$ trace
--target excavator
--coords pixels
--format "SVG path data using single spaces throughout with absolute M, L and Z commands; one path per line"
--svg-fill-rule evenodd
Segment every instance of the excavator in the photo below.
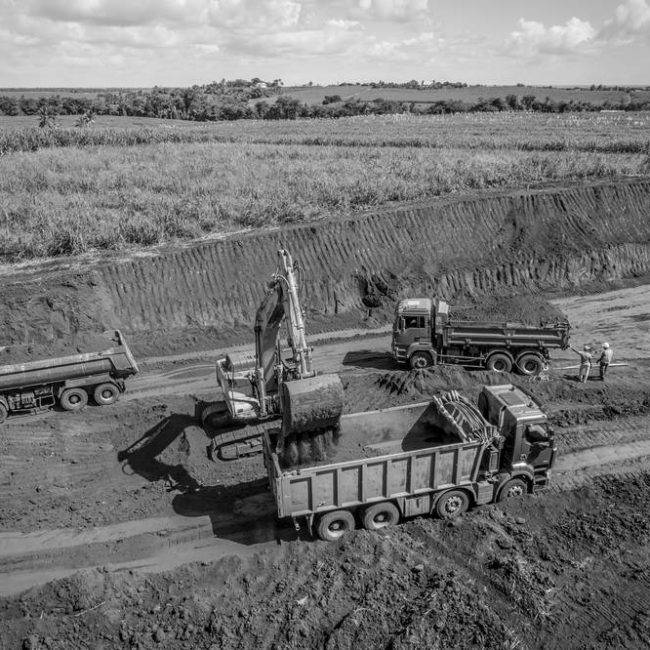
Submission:
M 312 365 L 312 350 L 306 343 L 304 315 L 300 304 L 297 277 L 299 270 L 288 251 L 278 250 L 279 266 L 268 285 L 265 295 L 256 313 L 254 329 L 255 349 L 253 358 L 248 354 L 230 354 L 218 360 L 216 366 L 217 383 L 224 397 L 204 407 L 202 413 L 203 426 L 217 433 L 211 443 L 212 455 L 227 460 L 262 452 L 262 433 L 272 421 L 282 417 L 280 443 L 285 453 L 295 461 L 322 456 L 340 419 L 343 405 L 343 387 L 337 374 L 317 374 Z M 284 324 L 287 335 L 287 349 L 282 343 L 280 335 Z

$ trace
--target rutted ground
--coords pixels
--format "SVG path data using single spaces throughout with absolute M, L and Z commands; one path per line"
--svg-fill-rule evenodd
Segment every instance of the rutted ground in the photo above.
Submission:
M 393 367 L 386 336 L 318 344 L 315 357 L 320 369 L 342 373 L 347 412 L 420 401 L 433 392 L 455 388 L 474 398 L 483 384 L 514 380 L 535 396 L 552 418 L 560 453 L 551 490 L 517 504 L 479 509 L 453 527 L 434 520 L 415 520 L 377 537 L 361 531 L 332 546 L 299 538 L 293 530 L 276 524 L 260 457 L 212 463 L 205 452 L 212 432 L 203 430 L 194 418 L 197 401 L 214 398 L 213 351 L 200 360 L 167 357 L 166 335 L 193 331 L 193 325 L 153 333 L 148 342 L 157 354 L 131 383 L 130 397 L 111 408 L 89 408 L 81 414 L 52 413 L 7 421 L 0 437 L 0 586 L 7 599 L 0 601 L 0 621 L 8 647 L 69 647 L 75 643 L 93 647 L 350 647 L 364 639 L 388 647 L 569 647 L 582 644 L 643 647 L 648 643 L 647 519 L 644 515 L 650 459 L 650 369 L 647 333 L 648 285 L 591 296 L 558 297 L 553 304 L 575 324 L 575 343 L 611 341 L 624 368 L 611 368 L 608 382 L 575 383 L 575 354 L 559 353 L 548 382 L 449 368 L 412 372 Z M 526 263 L 498 273 L 457 273 L 459 302 L 475 317 L 495 315 L 499 309 L 523 309 L 528 297 L 484 301 L 482 297 L 542 288 L 547 280 L 594 283 L 647 271 L 647 257 L 631 256 L 621 267 L 612 247 L 583 266 L 547 264 L 548 276 L 525 275 Z M 55 339 L 72 330 L 94 332 L 98 324 L 73 301 L 61 303 L 57 322 L 38 320 L 39 310 L 10 291 L 17 314 Z M 109 314 L 114 305 L 98 283 L 94 302 Z M 400 290 L 434 290 L 424 276 L 400 286 Z M 363 301 L 332 322 L 356 324 Z M 640 212 L 626 236 L 628 240 L 644 237 Z M 211 341 L 204 328 L 193 343 L 202 349 Z M 119 288 L 131 301 L 138 282 Z M 542 311 L 549 306 L 538 293 L 531 302 Z M 232 333 L 243 333 L 247 306 Z M 544 195 L 529 201 L 566 201 Z M 33 586 L 34 590 L 15 598 L 10 595 Z M 395 295 L 380 291 L 387 304 Z
M 247 558 L 231 557 L 216 562 L 198 561 L 168 572 L 147 575 L 127 569 L 104 568 L 87 570 L 27 592 L 20 597 L 0 601 L 7 647 L 56 648 L 70 647 L 259 648 L 443 647 L 528 648 L 607 647 L 643 648 L 650 642 L 648 623 L 648 522 L 644 514 L 649 478 L 647 473 L 616 478 L 604 476 L 574 490 L 549 492 L 501 506 L 488 506 L 451 525 L 431 519 L 418 519 L 376 535 L 361 531 L 333 544 L 296 541 Z

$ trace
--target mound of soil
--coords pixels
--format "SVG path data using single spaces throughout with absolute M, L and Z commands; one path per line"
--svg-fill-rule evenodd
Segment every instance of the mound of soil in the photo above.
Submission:
M 598 478 L 592 485 L 568 492 L 548 493 L 474 511 L 452 525 L 438 520 L 419 519 L 379 533 L 355 532 L 336 543 L 298 542 L 243 560 L 234 558 L 191 565 L 163 574 L 141 575 L 131 571 L 88 570 L 0 602 L 4 643 L 9 647 L 41 648 L 100 647 L 248 649 L 253 647 L 316 648 L 387 647 L 398 648 L 451 648 L 644 647 L 648 642 L 647 581 L 648 560 L 646 549 L 650 528 L 643 511 L 650 477 Z

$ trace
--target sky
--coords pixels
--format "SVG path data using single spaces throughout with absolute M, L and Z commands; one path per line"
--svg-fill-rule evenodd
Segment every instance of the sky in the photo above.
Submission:
M 285 85 L 375 81 L 444 80 L 497 85 L 519 83 L 552 85 L 615 84 L 650 84 L 650 0 L 0 0 L 0 87 L 117 87 L 188 86 L 228 78 L 282 79 Z

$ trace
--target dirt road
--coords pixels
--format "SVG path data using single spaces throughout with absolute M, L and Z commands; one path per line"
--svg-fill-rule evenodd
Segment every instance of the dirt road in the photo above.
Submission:
M 613 347 L 618 361 L 650 359 L 650 284 L 593 295 L 555 299 L 550 301 L 566 314 L 572 326 L 572 340 L 577 347 L 590 341 L 597 349 L 606 339 Z M 200 355 L 205 359 L 201 363 L 191 364 L 197 353 L 145 359 L 143 364 L 144 373 L 130 381 L 127 399 L 141 398 L 172 394 L 208 394 L 215 391 L 214 360 L 230 351 L 240 352 L 254 349 L 251 344 L 223 350 L 210 350 Z M 367 369 L 386 370 L 396 367 L 390 353 L 390 328 L 383 328 L 368 331 L 348 330 L 339 333 L 340 338 L 355 337 L 350 340 L 338 340 L 331 342 L 321 335 L 310 337 L 311 342 L 319 342 L 314 348 L 314 364 L 323 372 L 343 373 Z M 553 355 L 557 368 L 574 364 L 577 358 L 572 352 L 555 351 Z M 155 371 L 155 365 L 167 367 L 175 363 L 183 363 L 182 367 Z

